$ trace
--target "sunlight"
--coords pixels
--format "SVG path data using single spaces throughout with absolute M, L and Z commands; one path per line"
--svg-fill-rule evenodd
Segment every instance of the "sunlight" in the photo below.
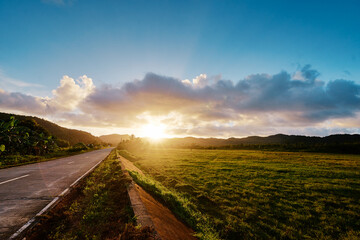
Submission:
M 150 123 L 148 124 L 143 126 L 140 131 L 142 136 L 145 137 L 149 138 L 156 141 L 159 141 L 160 139 L 168 137 L 168 136 L 166 133 L 166 127 L 164 124 L 158 123 Z

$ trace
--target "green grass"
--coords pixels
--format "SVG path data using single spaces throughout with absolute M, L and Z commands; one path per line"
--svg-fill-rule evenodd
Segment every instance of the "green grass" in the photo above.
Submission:
M 48 214 L 39 225 L 35 230 L 28 234 L 27 239 L 52 239 L 56 240 L 83 239 L 145 239 L 152 235 L 152 230 L 148 228 L 135 227 L 134 216 L 130 204 L 126 188 L 130 179 L 123 174 L 116 153 L 114 149 L 107 158 L 73 191 Z
M 64 157 L 71 156 L 99 149 L 100 148 L 95 148 L 97 149 L 91 149 L 75 151 L 70 151 L 65 149 L 63 150 L 59 150 L 55 152 L 51 153 L 48 153 L 44 155 L 13 155 L 1 156 L 0 154 L 0 169 L 23 165 L 40 162 L 52 160 Z
M 175 195 L 179 194 L 190 202 L 182 206 L 187 212 L 186 207 L 194 205 L 204 218 L 211 219 L 208 223 L 214 226 L 221 238 L 228 239 L 360 239 L 360 156 L 352 155 L 301 153 L 251 151 L 243 150 L 199 150 L 177 149 L 154 149 L 131 152 L 133 156 L 132 160 L 138 167 L 146 172 L 166 189 Z
M 137 183 L 163 203 L 171 209 L 173 213 L 198 232 L 195 236 L 201 239 L 211 240 L 215 240 L 220 239 L 217 232 L 214 229 L 214 224 L 209 217 L 201 213 L 197 208 L 187 197 L 182 194 L 175 191 L 170 190 L 165 187 L 159 182 L 148 177 L 142 175 L 134 171 L 129 171 L 130 175 Z

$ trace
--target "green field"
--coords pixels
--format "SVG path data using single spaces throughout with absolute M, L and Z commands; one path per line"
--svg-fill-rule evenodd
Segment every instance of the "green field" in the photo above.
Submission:
M 180 149 L 140 148 L 129 153 L 125 150 L 120 151 L 151 177 L 175 194 L 179 193 L 186 198 L 205 216 L 209 216 L 207 223 L 210 228 L 214 228 L 222 239 L 360 239 L 360 155 L 346 155 L 281 152 L 270 152 L 239 150 L 200 150 Z

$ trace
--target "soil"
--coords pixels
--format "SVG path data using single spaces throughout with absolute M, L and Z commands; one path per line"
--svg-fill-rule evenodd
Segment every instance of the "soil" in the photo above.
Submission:
M 135 183 L 136 190 L 137 190 L 144 205 L 154 224 L 155 229 L 162 240 L 194 240 L 198 238 L 193 237 L 194 231 L 176 218 L 174 214 L 166 207 L 160 203 L 156 200 L 149 194 L 139 186 Z M 140 174 L 144 175 L 142 171 L 139 169 L 130 161 L 121 156 L 120 159 L 126 169 L 139 172 Z
M 139 192 L 141 199 L 147 210 L 155 226 L 155 228 L 162 240 L 194 240 L 197 239 L 193 236 L 194 232 L 192 229 L 186 226 L 176 218 L 170 210 L 156 200 L 139 186 L 135 185 L 138 192 Z

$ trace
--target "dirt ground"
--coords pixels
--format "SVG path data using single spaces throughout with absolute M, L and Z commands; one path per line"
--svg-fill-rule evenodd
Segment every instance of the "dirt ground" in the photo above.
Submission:
M 193 240 L 198 239 L 193 236 L 194 232 L 191 228 L 188 227 L 176 218 L 172 212 L 166 207 L 157 201 L 149 194 L 136 184 L 135 185 L 136 189 L 138 192 L 142 201 L 150 216 L 155 226 L 156 231 L 163 240 Z M 119 157 L 126 169 L 139 172 L 140 174 L 144 173 L 131 162 L 123 157 Z

